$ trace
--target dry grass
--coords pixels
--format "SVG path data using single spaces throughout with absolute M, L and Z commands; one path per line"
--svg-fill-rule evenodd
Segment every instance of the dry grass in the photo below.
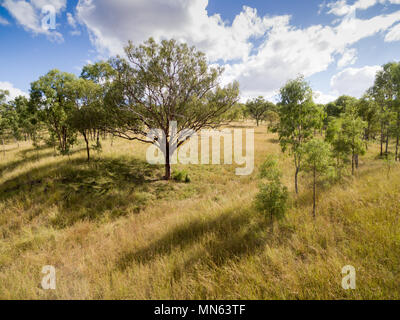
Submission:
M 400 298 L 400 222 L 400 167 L 392 167 L 388 176 L 386 163 L 376 158 L 377 150 L 374 145 L 362 160 L 356 177 L 326 188 L 320 193 L 317 220 L 313 220 L 311 214 L 311 195 L 306 178 L 302 178 L 300 196 L 293 195 L 293 170 L 291 159 L 281 153 L 275 136 L 267 133 L 265 127 L 256 128 L 256 168 L 260 165 L 267 154 L 278 154 L 284 175 L 284 182 L 292 191 L 293 205 L 285 219 L 272 225 L 253 209 L 253 200 L 257 190 L 257 169 L 251 176 L 237 177 L 231 165 L 175 166 L 189 172 L 191 180 L 189 184 L 161 181 L 163 167 L 148 165 L 145 161 L 145 145 L 119 140 L 103 141 L 103 153 L 94 155 L 93 163 L 86 164 L 83 145 L 76 147 L 70 157 L 54 156 L 51 149 L 34 150 L 29 143 L 7 146 L 6 155 L 0 158 L 0 298 L 9 299 L 303 299 Z M 341 288 L 341 268 L 349 263 L 357 270 L 357 290 L 346 291 Z M 45 291 L 40 287 L 43 265 L 54 265 L 57 271 L 57 290 Z

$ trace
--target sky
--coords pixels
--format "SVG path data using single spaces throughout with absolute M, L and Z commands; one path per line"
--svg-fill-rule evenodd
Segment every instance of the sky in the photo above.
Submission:
M 279 89 L 285 82 L 302 74 L 314 89 L 316 102 L 326 103 L 343 94 L 359 97 L 373 84 L 375 74 L 385 62 L 399 61 L 400 45 L 400 0 L 187 0 L 0 0 L 0 89 L 8 89 L 12 98 L 21 94 L 29 95 L 30 83 L 54 68 L 79 75 L 84 65 L 122 53 L 129 39 L 139 45 L 151 36 L 157 40 L 173 38 L 194 45 L 206 54 L 210 64 L 218 64 L 226 68 L 220 82 L 224 85 L 236 80 L 240 83 L 242 101 L 261 95 L 270 100 L 276 100 Z

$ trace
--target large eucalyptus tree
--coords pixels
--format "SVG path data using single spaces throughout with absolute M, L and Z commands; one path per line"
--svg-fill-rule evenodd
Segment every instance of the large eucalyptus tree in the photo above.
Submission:
M 125 49 L 127 60 L 117 57 L 111 61 L 115 71 L 115 77 L 112 83 L 113 89 L 108 96 L 108 106 L 113 112 L 115 121 L 113 133 L 121 137 L 132 140 L 136 140 L 157 145 L 163 153 L 165 158 L 165 179 L 169 180 L 171 175 L 170 162 L 172 154 L 185 141 L 188 132 L 196 132 L 204 128 L 214 128 L 220 126 L 226 119 L 225 114 L 238 100 L 239 87 L 237 83 L 230 84 L 223 88 L 220 85 L 220 79 L 223 69 L 219 67 L 210 67 L 204 53 L 200 52 L 184 43 L 180 43 L 175 40 L 164 40 L 158 44 L 151 38 L 142 45 L 136 47 L 131 41 Z M 150 130 L 158 130 L 162 133 L 158 136 L 151 139 L 146 138 Z M 171 132 L 170 127 L 176 121 L 176 129 Z

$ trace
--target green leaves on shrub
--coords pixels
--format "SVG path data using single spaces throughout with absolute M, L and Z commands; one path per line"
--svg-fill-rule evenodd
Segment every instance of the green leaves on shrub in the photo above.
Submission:
M 174 180 L 178 182 L 190 183 L 191 181 L 191 180 L 188 174 L 185 170 L 175 170 L 172 174 L 173 181 Z
M 287 189 L 280 181 L 282 174 L 278 167 L 278 162 L 271 154 L 261 166 L 259 177 L 265 181 L 259 185 L 260 192 L 256 196 L 255 203 L 257 210 L 265 214 L 269 214 L 272 220 L 274 216 L 279 219 L 284 217 L 288 207 L 289 194 Z
M 275 217 L 279 219 L 284 217 L 288 207 L 288 202 L 289 196 L 287 188 L 277 181 L 276 181 L 260 185 L 260 190 L 256 197 L 255 202 L 257 209 L 261 212 L 265 214 L 269 214 L 271 218 Z

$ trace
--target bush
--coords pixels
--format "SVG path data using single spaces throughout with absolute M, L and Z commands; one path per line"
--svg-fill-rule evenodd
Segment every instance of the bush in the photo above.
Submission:
M 191 181 L 189 176 L 187 172 L 184 170 L 177 170 L 173 172 L 172 175 L 173 180 L 177 181 L 178 182 L 182 182 L 189 183 Z
M 255 205 L 259 211 L 265 214 L 269 214 L 272 220 L 273 217 L 282 218 L 286 212 L 288 205 L 289 194 L 287 188 L 283 186 L 280 180 L 282 174 L 278 167 L 278 162 L 271 154 L 262 165 L 261 164 L 259 178 L 267 180 L 259 186 L 260 190 L 255 199 Z
M 274 216 L 279 219 L 284 217 L 288 207 L 288 202 L 289 196 L 287 188 L 277 181 L 272 182 L 260 185 L 260 190 L 256 197 L 255 202 L 256 206 L 259 211 L 270 215 L 272 220 Z
M 280 181 L 282 174 L 278 167 L 278 162 L 274 156 L 268 154 L 267 158 L 264 163 L 260 166 L 260 170 L 259 177 L 262 179 L 266 179 L 269 181 Z

